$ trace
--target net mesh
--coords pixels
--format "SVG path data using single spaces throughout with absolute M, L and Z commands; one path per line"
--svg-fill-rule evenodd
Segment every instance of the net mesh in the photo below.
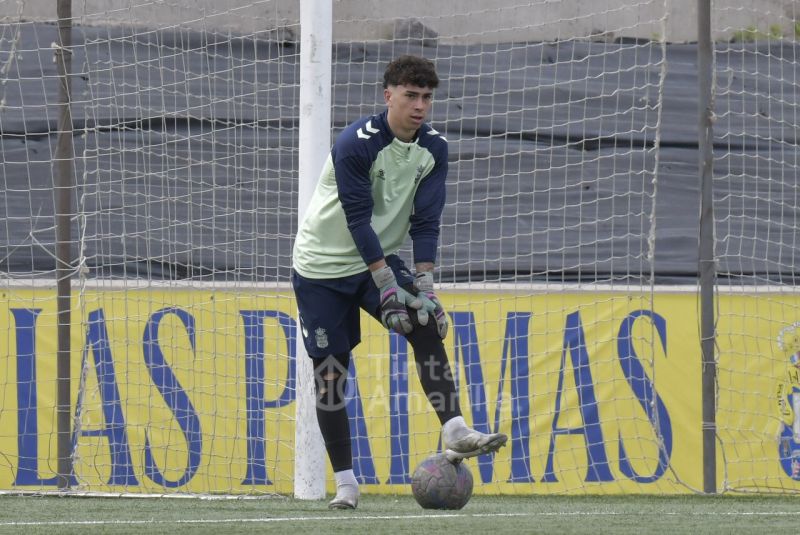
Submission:
M 317 178 L 298 176 L 300 28 L 296 3 L 282 0 L 165 3 L 122 0 L 73 5 L 72 45 L 61 52 L 54 6 L 28 1 L 0 2 L 0 182 L 0 265 L 7 308 L 1 338 L 9 356 L 2 380 L 6 410 L 0 412 L 0 489 L 48 490 L 56 487 L 56 207 L 60 102 L 57 54 L 69 55 L 72 111 L 71 262 L 74 282 L 72 344 L 73 488 L 90 492 L 288 494 L 293 490 L 297 330 L 295 303 L 289 283 L 299 181 Z M 478 430 L 507 432 L 510 444 L 499 453 L 468 460 L 479 493 L 564 493 L 685 492 L 702 488 L 700 362 L 696 295 L 697 167 L 696 54 L 693 15 L 664 0 L 461 3 L 457 6 L 339 0 L 333 4 L 331 141 L 349 122 L 383 110 L 382 73 L 389 60 L 407 52 L 434 60 L 441 80 L 429 121 L 448 140 L 450 169 L 435 280 L 451 324 L 446 343 L 466 420 Z M 796 12 L 777 0 L 753 8 L 732 0 L 714 3 L 714 177 L 718 279 L 718 431 L 724 490 L 790 490 L 800 475 L 795 439 L 792 349 L 789 342 L 797 308 L 794 286 L 796 207 Z M 363 342 L 355 349 L 348 394 L 356 474 L 368 492 L 406 492 L 414 466 L 441 446 L 438 422 L 420 388 L 409 346 L 363 314 Z M 410 243 L 399 254 L 411 263 Z

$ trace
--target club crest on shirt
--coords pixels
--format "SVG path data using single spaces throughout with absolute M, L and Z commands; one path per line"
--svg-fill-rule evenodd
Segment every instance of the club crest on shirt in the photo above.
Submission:
M 417 172 L 414 180 L 415 184 L 419 182 L 421 178 L 424 171 L 424 166 L 421 165 L 417 167 Z
M 315 334 L 316 344 L 318 348 L 323 349 L 328 347 L 329 343 L 326 330 L 320 327 L 315 330 Z

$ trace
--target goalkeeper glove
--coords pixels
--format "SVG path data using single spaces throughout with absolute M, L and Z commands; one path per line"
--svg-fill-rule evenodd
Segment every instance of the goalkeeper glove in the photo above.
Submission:
M 413 329 L 407 307 L 419 310 L 422 305 L 422 301 L 405 290 L 398 285 L 394 273 L 388 265 L 372 272 L 373 279 L 380 293 L 380 307 L 381 321 L 384 326 L 401 334 L 409 334 Z
M 422 272 L 416 274 L 414 286 L 419 292 L 418 297 L 421 301 L 421 307 L 418 312 L 419 323 L 424 326 L 428 323 L 430 313 L 435 317 L 437 331 L 442 340 L 446 337 L 448 329 L 448 322 L 447 317 L 441 304 L 433 290 L 433 272 Z

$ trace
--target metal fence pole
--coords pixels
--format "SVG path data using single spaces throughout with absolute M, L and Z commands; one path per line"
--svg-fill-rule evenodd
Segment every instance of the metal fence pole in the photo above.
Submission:
M 698 145 L 700 192 L 699 267 L 702 368 L 703 484 L 705 493 L 716 493 L 716 390 L 715 321 L 714 287 L 716 275 L 714 260 L 714 222 L 713 199 L 713 133 L 712 122 L 713 110 L 712 81 L 713 55 L 711 31 L 711 0 L 698 0 L 698 44 L 697 48 L 699 101 L 698 106 Z
M 56 60 L 59 80 L 58 123 L 55 164 L 53 171 L 55 211 L 56 240 L 57 318 L 57 384 L 56 403 L 58 470 L 58 488 L 67 489 L 72 478 L 70 367 L 71 301 L 72 249 L 73 193 L 74 185 L 73 166 L 74 162 L 73 131 L 70 103 L 70 89 L 72 30 L 72 11 L 71 0 L 58 0 L 57 7 L 58 29 L 58 46 L 56 50 Z

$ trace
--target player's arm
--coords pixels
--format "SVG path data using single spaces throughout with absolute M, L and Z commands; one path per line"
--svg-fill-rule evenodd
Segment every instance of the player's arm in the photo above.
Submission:
M 340 158 L 334 157 L 334 168 L 339 200 L 344 212 L 348 229 L 365 264 L 369 266 L 383 261 L 384 255 L 379 239 L 371 226 L 372 213 L 374 205 L 369 174 L 370 163 L 367 158 L 355 156 L 348 156 Z
M 402 334 L 411 333 L 413 326 L 409 317 L 407 307 L 418 309 L 421 305 L 421 301 L 398 285 L 394 273 L 386 263 L 380 242 L 371 225 L 373 205 L 368 159 L 355 156 L 334 160 L 335 173 L 339 199 L 345 214 L 347 225 L 358 251 L 371 273 L 374 282 L 380 293 L 380 309 L 381 321 L 385 327 Z
M 412 239 L 413 255 L 415 265 L 424 264 L 429 264 L 431 272 L 435 264 L 439 238 L 441 217 L 446 198 L 446 191 L 445 184 L 448 169 L 446 149 L 436 162 L 430 173 L 422 179 L 415 194 L 410 222 L 409 233 Z
M 415 264 L 415 270 L 417 273 L 426 272 L 433 272 L 435 267 L 434 262 L 419 262 Z
M 418 312 L 418 318 L 421 325 L 427 325 L 430 314 L 434 316 L 439 337 L 445 339 L 448 328 L 447 317 L 440 302 L 434 293 L 434 279 L 433 275 L 438 244 L 441 216 L 445 202 L 445 181 L 447 173 L 447 161 L 446 150 L 440 157 L 429 175 L 423 179 L 415 195 L 413 212 L 411 218 L 410 234 L 412 238 L 414 259 L 416 274 L 414 285 L 423 304 Z

